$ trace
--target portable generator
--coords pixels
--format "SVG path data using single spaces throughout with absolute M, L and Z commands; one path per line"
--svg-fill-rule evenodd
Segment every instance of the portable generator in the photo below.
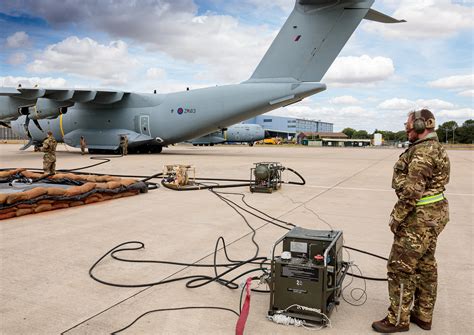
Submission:
M 270 305 L 268 313 L 269 317 L 279 314 L 298 319 L 325 324 L 329 322 L 329 317 L 333 309 L 339 303 L 338 299 L 341 293 L 341 286 L 348 269 L 348 264 L 342 260 L 343 235 L 342 231 L 326 230 L 312 230 L 295 227 L 275 243 L 272 253 L 271 276 L 269 280 L 270 292 Z M 275 257 L 275 247 L 282 242 L 282 255 Z
M 163 179 L 165 183 L 169 186 L 178 187 L 176 188 L 187 186 L 194 185 L 195 179 L 195 168 L 190 165 L 176 164 L 173 165 L 165 165 L 163 169 Z
M 280 188 L 282 183 L 282 178 L 281 174 L 284 168 L 280 163 L 276 162 L 261 162 L 255 163 L 255 167 L 251 168 L 250 173 L 250 192 L 271 193 Z

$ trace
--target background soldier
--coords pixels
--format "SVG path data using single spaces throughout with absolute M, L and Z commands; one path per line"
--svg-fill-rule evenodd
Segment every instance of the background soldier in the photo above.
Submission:
M 395 236 L 387 266 L 388 272 L 388 283 L 390 304 L 387 317 L 380 321 L 374 322 L 371 326 L 377 331 L 383 333 L 394 333 L 408 330 L 410 321 L 416 323 L 421 329 L 430 330 L 437 291 L 437 266 L 434 254 L 436 248 L 437 238 L 449 220 L 448 202 L 443 193 L 445 186 L 449 181 L 450 164 L 446 151 L 439 142 L 435 131 L 435 120 L 433 114 L 428 110 L 424 109 L 420 111 L 411 112 L 405 125 L 408 138 L 411 143 L 408 149 L 402 153 L 394 167 L 392 186 L 397 194 L 398 200 L 393 209 L 389 226 Z M 414 298 L 413 309 L 409 309 Z
M 81 135 L 80 142 L 81 154 L 83 155 L 85 154 L 86 144 L 85 138 L 82 136 Z
M 120 145 L 122 153 L 122 155 L 127 155 L 128 153 L 128 139 L 127 135 L 121 135 L 120 140 Z
M 45 173 L 48 174 L 55 174 L 56 158 L 56 149 L 57 143 L 53 136 L 51 131 L 47 131 L 47 138 L 43 141 L 42 150 L 44 152 L 43 163 L 43 168 Z

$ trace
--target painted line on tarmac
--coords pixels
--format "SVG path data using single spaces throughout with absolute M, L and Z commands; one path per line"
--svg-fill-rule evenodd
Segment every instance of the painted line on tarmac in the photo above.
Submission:
M 395 192 L 391 189 L 378 189 L 366 188 L 346 187 L 334 187 L 328 186 L 310 185 L 306 184 L 305 186 L 313 188 L 328 189 L 352 190 L 357 191 L 363 191 L 384 192 Z M 454 193 L 446 192 L 443 194 L 453 196 L 469 196 L 473 198 L 474 194 Z

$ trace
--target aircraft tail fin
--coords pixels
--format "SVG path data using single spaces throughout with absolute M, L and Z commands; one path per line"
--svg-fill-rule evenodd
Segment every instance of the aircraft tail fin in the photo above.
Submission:
M 250 82 L 287 81 L 316 82 L 320 81 L 361 21 L 366 17 L 381 20 L 383 14 L 373 11 L 368 15 L 374 0 L 296 0 L 295 7 L 274 41 L 250 78 Z

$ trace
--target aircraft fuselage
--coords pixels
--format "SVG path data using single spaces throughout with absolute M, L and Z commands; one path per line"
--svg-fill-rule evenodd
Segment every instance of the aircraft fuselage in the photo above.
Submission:
M 147 143 L 163 146 L 195 138 L 224 128 L 249 118 L 301 100 L 306 97 L 324 90 L 326 85 L 319 83 L 246 83 L 214 87 L 167 94 L 142 94 L 130 93 L 119 102 L 102 106 L 98 104 L 78 103 L 68 109 L 67 113 L 51 120 L 38 120 L 42 130 L 32 123 L 28 127 L 32 137 L 36 142 L 44 139 L 48 130 L 52 131 L 55 137 L 74 147 L 78 147 L 80 137 L 84 136 L 90 148 L 114 150 L 119 146 L 119 135 L 127 135 L 131 146 Z M 15 132 L 26 135 L 23 117 L 11 123 Z

